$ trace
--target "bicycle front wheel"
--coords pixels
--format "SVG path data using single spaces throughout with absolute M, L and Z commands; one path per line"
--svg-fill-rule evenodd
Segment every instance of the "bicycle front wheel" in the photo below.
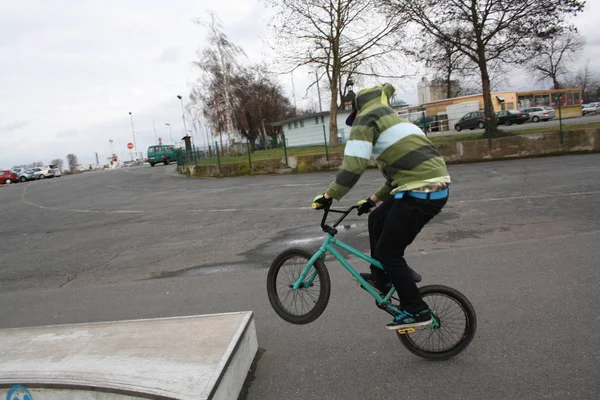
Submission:
M 463 351 L 474 338 L 477 325 L 475 310 L 469 300 L 461 293 L 455 289 L 441 285 L 428 285 L 420 288 L 420 292 L 424 301 L 428 304 L 437 319 L 437 323 L 435 327 L 430 326 L 418 328 L 412 333 L 398 334 L 399 339 L 408 350 L 416 355 L 429 360 L 443 360 L 453 357 Z
M 292 248 L 281 253 L 273 262 L 268 272 L 267 285 L 268 298 L 275 312 L 284 320 L 293 324 L 307 324 L 317 319 L 324 311 L 329 301 L 331 284 L 329 275 L 324 263 L 321 259 L 316 260 L 307 274 L 303 284 L 299 289 L 293 289 L 292 284 L 299 278 L 301 273 L 312 257 L 313 253 L 301 248 Z

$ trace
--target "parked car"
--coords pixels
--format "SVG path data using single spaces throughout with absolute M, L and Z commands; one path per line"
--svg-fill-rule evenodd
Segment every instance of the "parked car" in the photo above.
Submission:
M 0 184 L 10 184 L 14 182 L 18 182 L 18 175 L 13 172 L 14 171 L 6 170 L 0 170 Z
M 173 145 L 154 145 L 148 147 L 147 153 L 148 155 L 147 160 L 153 168 L 156 163 L 162 162 L 166 165 L 173 161 L 177 161 L 177 154 L 175 149 Z
M 593 102 L 595 103 L 590 103 L 586 105 L 583 105 L 582 112 L 582 116 L 589 115 L 595 115 L 600 113 L 600 102 Z
M 546 106 L 540 106 L 538 107 L 532 107 L 520 110 L 523 113 L 529 114 L 531 121 L 536 123 L 540 121 L 548 121 L 556 117 L 555 111 L 552 107 Z
M 529 114 L 516 110 L 504 110 L 502 111 L 496 112 L 496 116 L 498 125 L 503 124 L 509 126 L 514 123 L 518 124 L 522 124 L 526 122 L 529 118 Z
M 42 179 L 50 178 L 54 177 L 54 173 L 52 169 L 47 166 L 43 166 L 45 167 L 36 167 L 31 169 L 34 171 L 35 178 L 33 178 L 37 180 L 39 179 L 44 180 Z
M 54 174 L 54 177 L 60 177 L 62 176 L 62 172 L 61 171 L 58 167 L 57 165 L 49 165 L 49 166 L 52 170 Z
M 455 125 L 454 128 L 457 132 L 467 128 L 472 130 L 476 128 L 483 129 L 485 126 L 484 120 L 485 116 L 483 111 L 476 111 L 465 114 Z
M 437 122 L 437 116 L 426 116 L 418 119 L 413 122 L 416 125 L 422 130 L 425 132 L 430 132 L 439 131 L 439 128 Z
M 25 182 L 30 181 L 35 179 L 35 175 L 33 170 L 29 168 L 16 168 L 11 171 L 18 175 L 18 181 L 21 182 Z

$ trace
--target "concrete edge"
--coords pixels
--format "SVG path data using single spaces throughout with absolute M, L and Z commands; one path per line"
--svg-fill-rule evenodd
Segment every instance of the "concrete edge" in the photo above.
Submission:
M 122 320 L 111 320 L 92 322 L 70 323 L 46 325 L 5 328 L 1 329 L 4 331 L 20 330 L 25 328 L 30 329 L 43 329 L 55 327 L 74 326 L 74 327 L 81 326 L 112 324 L 122 324 L 134 322 L 165 321 L 166 320 L 197 319 L 202 317 L 212 317 L 217 316 L 253 313 L 252 311 L 234 311 L 236 312 L 219 313 L 196 315 L 187 315 L 171 317 L 150 318 L 146 318 Z
M 206 387 L 207 394 L 205 391 L 202 396 L 210 400 L 226 400 L 237 399 L 242 390 L 248 373 L 258 350 L 258 343 L 254 315 L 253 311 L 247 312 L 247 314 L 238 330 L 234 336 L 223 357 L 216 372 L 210 380 Z
M 132 322 L 167 320 L 177 320 L 228 315 L 245 315 L 219 363 L 217 370 L 210 379 L 200 399 L 237 399 L 242 389 L 249 371 L 258 349 L 258 344 L 253 311 L 239 311 L 238 312 L 220 313 L 172 317 L 139 319 L 55 325 L 51 325 L 27 327 L 27 329 L 40 329 L 48 327 L 117 324 Z M 81 379 L 72 377 L 64 377 L 59 384 L 47 377 L 33 379 L 28 375 L 15 374 L 8 377 L 0 377 L 0 388 L 10 388 L 17 382 L 29 388 L 41 388 L 70 390 L 75 392 L 79 390 L 149 399 L 164 400 L 180 400 L 187 399 L 179 393 L 168 391 L 157 392 L 146 387 L 116 380 L 111 382 L 92 382 L 82 383 Z M 22 327 L 2 329 L 6 331 L 20 330 Z

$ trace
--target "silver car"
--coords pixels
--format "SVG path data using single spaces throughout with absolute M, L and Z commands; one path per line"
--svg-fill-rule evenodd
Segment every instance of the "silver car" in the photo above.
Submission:
M 556 117 L 555 112 L 553 108 L 548 106 L 541 106 L 537 107 L 532 107 L 521 110 L 522 113 L 526 113 L 530 115 L 530 121 L 535 122 L 543 121 L 547 121 Z
M 582 110 L 582 114 L 583 116 L 588 115 L 595 115 L 600 113 L 600 102 L 594 102 L 583 106 Z
M 48 178 L 53 178 L 54 176 L 54 172 L 50 167 L 46 166 L 42 167 L 38 167 L 32 168 L 33 172 L 34 172 L 35 180 L 42 180 Z

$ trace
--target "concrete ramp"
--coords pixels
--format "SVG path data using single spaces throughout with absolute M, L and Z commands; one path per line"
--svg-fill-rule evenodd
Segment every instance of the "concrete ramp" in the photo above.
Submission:
M 234 313 L 151 319 L 7 329 L 0 331 L 0 399 L 14 400 L 125 399 L 237 399 L 258 348 L 253 312 Z

